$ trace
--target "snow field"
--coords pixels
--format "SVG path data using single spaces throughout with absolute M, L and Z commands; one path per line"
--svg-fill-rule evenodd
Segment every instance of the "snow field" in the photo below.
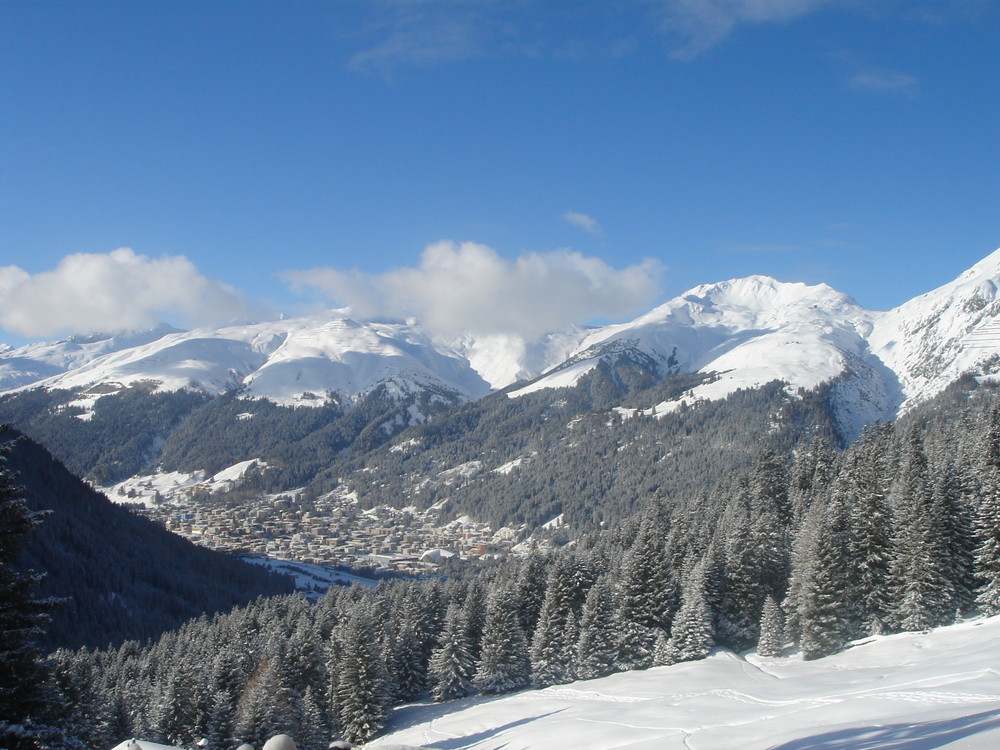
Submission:
M 396 709 L 384 736 L 366 745 L 371 749 L 401 744 L 443 750 L 516 750 L 536 748 L 627 748 L 631 750 L 854 750 L 862 748 L 985 750 L 1000 747 L 1000 617 L 962 623 L 925 633 L 907 633 L 868 639 L 839 654 L 805 663 L 798 654 L 771 659 L 719 650 L 705 660 L 612 676 L 494 698 L 477 697 L 444 704 L 414 704 Z

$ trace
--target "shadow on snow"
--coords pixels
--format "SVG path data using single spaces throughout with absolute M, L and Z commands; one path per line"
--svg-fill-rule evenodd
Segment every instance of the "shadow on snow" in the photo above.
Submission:
M 1000 727 L 1000 710 L 991 710 L 968 716 L 930 722 L 861 727 L 837 730 L 795 740 L 776 746 L 771 750 L 875 750 L 933 750 L 963 738 Z

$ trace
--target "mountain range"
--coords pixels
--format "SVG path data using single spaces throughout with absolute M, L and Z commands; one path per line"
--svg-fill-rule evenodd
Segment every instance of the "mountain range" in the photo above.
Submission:
M 466 336 L 445 340 L 422 328 L 418 320 L 373 322 L 353 319 L 349 310 L 332 310 L 320 315 L 236 326 L 183 331 L 164 326 L 149 331 L 75 337 L 0 351 L 0 393 L 36 388 L 80 390 L 77 404 L 84 408 L 97 397 L 140 382 L 161 392 L 192 388 L 214 395 L 231 390 L 284 405 L 352 404 L 381 386 L 391 397 L 433 392 L 437 400 L 459 402 L 477 399 L 501 388 L 513 397 L 549 387 L 572 386 L 601 362 L 613 365 L 624 359 L 656 378 L 679 373 L 715 373 L 712 379 L 655 408 L 661 413 L 685 402 L 719 399 L 735 391 L 779 380 L 792 392 L 832 383 L 835 418 L 847 439 L 873 420 L 892 418 L 908 405 L 936 394 L 965 371 L 995 372 L 1000 335 L 998 290 L 1000 249 L 952 281 L 885 312 L 867 310 L 830 286 L 783 282 L 761 275 L 698 286 L 627 323 L 553 333 L 534 343 L 512 336 Z

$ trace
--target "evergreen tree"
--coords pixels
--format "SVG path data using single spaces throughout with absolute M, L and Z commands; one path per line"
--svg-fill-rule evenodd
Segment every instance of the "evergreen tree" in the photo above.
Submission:
M 765 601 L 762 613 L 760 629 L 760 636 L 757 648 L 757 655 L 765 657 L 777 657 L 781 655 L 784 642 L 784 619 L 780 607 L 772 595 L 768 595 Z
M 844 598 L 849 583 L 846 562 L 848 539 L 846 512 L 842 503 L 832 501 L 824 508 L 816 504 L 807 512 L 801 532 L 805 538 L 802 544 L 803 553 L 798 561 L 802 568 L 794 574 L 801 580 L 799 597 L 795 603 L 800 630 L 800 648 L 804 659 L 811 660 L 837 652 L 847 643 L 852 628 Z
M 448 610 L 439 644 L 431 655 L 428 672 L 433 697 L 435 701 L 442 702 L 464 697 L 472 693 L 472 678 L 474 674 L 474 663 L 469 649 L 468 624 L 466 618 L 466 608 L 453 605 Z
M 12 566 L 25 546 L 30 532 L 41 522 L 41 515 L 30 511 L 20 497 L 7 463 L 9 444 L 0 446 L 0 645 L 0 746 L 13 750 L 40 748 L 72 742 L 54 727 L 53 721 L 58 710 L 58 694 L 51 687 L 38 642 L 55 603 L 35 597 L 34 590 L 41 579 L 40 574 L 18 572 Z
M 677 594 L 676 587 L 671 579 L 665 545 L 666 534 L 662 526 L 651 519 L 646 519 L 640 528 L 635 540 L 628 550 L 622 564 L 620 579 L 620 592 L 622 617 L 646 628 L 657 628 L 668 629 L 676 604 Z
M 307 686 L 303 695 L 301 728 L 295 738 L 297 747 L 301 750 L 327 750 L 330 742 L 330 733 L 325 714 L 318 697 L 311 686 Z
M 976 571 L 980 582 L 976 602 L 982 614 L 989 617 L 1000 613 L 1000 401 L 990 409 L 983 432 L 979 459 L 980 475 L 978 503 L 976 509 L 976 532 L 978 539 L 978 546 L 975 552 Z
M 579 577 L 573 577 L 576 566 L 560 560 L 552 568 L 549 576 L 546 594 L 532 639 L 530 652 L 533 682 L 539 686 L 567 683 L 573 679 L 577 632 L 575 611 L 581 586 Z M 575 560 L 575 556 L 568 556 L 571 564 Z
M 902 630 L 921 630 L 944 624 L 954 616 L 954 592 L 944 565 L 948 563 L 941 508 L 934 505 L 928 473 L 928 465 L 920 434 L 916 428 L 911 428 L 907 435 L 897 479 L 892 488 L 895 530 L 892 582 L 895 607 L 894 620 Z
M 837 486 L 849 503 L 849 562 L 854 590 L 859 635 L 873 635 L 888 632 L 891 616 L 890 575 L 893 556 L 892 537 L 893 520 L 888 501 L 890 483 L 885 471 L 884 460 L 888 441 L 891 436 L 891 425 L 874 429 L 866 429 L 861 438 L 848 452 L 841 472 L 837 479 Z
M 615 628 L 615 603 L 614 590 L 609 577 L 606 575 L 599 578 L 590 589 L 581 616 L 576 658 L 576 674 L 583 679 L 590 679 L 610 674 L 615 670 L 618 653 L 618 634 Z
M 531 680 L 530 662 L 527 645 L 518 615 L 518 599 L 514 593 L 506 589 L 500 589 L 491 596 L 488 604 L 486 621 L 483 634 L 481 655 L 476 668 L 473 684 L 481 692 L 487 694 L 505 693 L 527 687 Z
M 708 655 L 714 643 L 713 617 L 706 600 L 705 588 L 707 561 L 702 558 L 690 571 L 685 580 L 679 609 L 674 619 L 667 646 L 668 656 L 668 663 L 672 663 L 702 659 Z
M 347 622 L 341 635 L 342 651 L 337 668 L 339 675 L 337 693 L 338 723 L 345 738 L 352 743 L 367 742 L 381 730 L 387 717 L 388 702 L 385 667 L 381 652 L 375 637 L 375 629 L 371 613 L 362 606 Z

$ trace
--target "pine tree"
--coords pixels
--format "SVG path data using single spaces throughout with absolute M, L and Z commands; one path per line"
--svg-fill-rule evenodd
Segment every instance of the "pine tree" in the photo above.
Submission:
M 41 650 L 37 644 L 56 602 L 36 598 L 34 591 L 42 576 L 32 572 L 24 573 L 14 570 L 13 565 L 28 541 L 29 534 L 42 520 L 41 514 L 31 512 L 20 497 L 7 463 L 10 445 L 0 446 L 0 645 L 0 746 L 13 750 L 24 750 L 62 743 L 74 744 L 49 721 L 56 716 L 58 695 L 49 685 L 47 669 L 43 664 Z
M 665 534 L 662 528 L 652 520 L 647 519 L 642 524 L 635 540 L 627 552 L 622 564 L 620 578 L 621 616 L 646 628 L 658 628 L 667 629 L 676 606 L 677 590 L 671 578 L 665 547 Z
M 295 737 L 298 750 L 327 750 L 330 740 L 330 734 L 324 711 L 316 694 L 311 686 L 307 686 L 303 694 L 302 704 L 303 706 L 299 732 Z
M 473 684 L 481 692 L 487 694 L 498 694 L 520 689 L 529 686 L 531 677 L 530 663 L 527 645 L 518 615 L 518 599 L 514 593 L 506 589 L 500 589 L 492 595 L 488 603 L 486 621 L 483 634 L 481 655 L 476 668 Z
M 543 604 L 532 640 L 530 652 L 533 682 L 538 686 L 567 683 L 573 679 L 577 633 L 575 610 L 580 588 L 579 580 L 573 577 L 574 568 L 560 561 L 552 567 Z
M 825 508 L 815 503 L 807 513 L 800 533 L 805 537 L 802 544 L 803 553 L 799 560 L 802 569 L 793 574 L 801 580 L 800 594 L 797 601 L 797 617 L 800 628 L 800 648 L 804 659 L 812 660 L 837 652 L 847 643 L 852 627 L 844 599 L 849 583 L 846 561 L 848 549 L 848 536 L 846 512 L 842 504 L 832 500 Z
M 953 616 L 954 593 L 947 573 L 942 567 L 948 562 L 940 507 L 934 506 L 928 473 L 928 466 L 921 437 L 916 428 L 912 428 L 907 435 L 898 477 L 892 488 L 895 530 L 892 581 L 895 608 L 894 621 L 903 631 L 922 630 L 944 624 Z
M 777 657 L 781 655 L 784 642 L 784 619 L 780 607 L 772 595 L 768 595 L 765 601 L 762 613 L 760 629 L 760 636 L 757 648 L 757 655 L 765 657 Z
M 976 599 L 981 614 L 988 616 L 1000 615 L 1000 469 L 988 465 L 981 480 L 981 492 L 977 509 L 976 528 L 979 544 L 975 552 L 976 571 L 981 582 Z
M 576 674 L 584 680 L 609 675 L 615 670 L 618 653 L 618 636 L 614 621 L 615 604 L 614 591 L 609 578 L 605 575 L 598 579 L 591 588 L 582 611 L 576 657 Z
M 851 581 L 854 587 L 858 632 L 862 635 L 880 634 L 888 631 L 891 617 L 890 575 L 893 556 L 892 524 L 893 520 L 888 501 L 890 482 L 885 470 L 884 459 L 891 432 L 891 426 L 866 429 L 859 441 L 848 450 L 842 471 L 837 478 L 837 486 L 849 503 L 849 549 L 848 562 L 851 567 Z
M 439 644 L 431 655 L 428 672 L 433 697 L 435 701 L 442 702 L 465 697 L 473 691 L 472 680 L 474 672 L 474 663 L 469 649 L 468 626 L 464 607 L 453 605 L 448 610 Z
M 692 567 L 685 580 L 681 600 L 681 604 L 672 624 L 668 643 L 669 663 L 697 660 L 704 658 L 709 654 L 714 643 L 713 616 L 706 602 L 705 589 L 707 561 L 703 559 Z
M 339 672 L 337 695 L 339 725 L 345 738 L 352 743 L 367 742 L 381 730 L 387 717 L 387 691 L 385 667 L 381 652 L 375 637 L 375 629 L 371 613 L 365 608 L 360 608 L 349 619 L 341 634 L 342 652 L 337 668 Z
M 976 573 L 980 583 L 976 600 L 982 615 L 989 616 L 1000 614 L 1000 400 L 989 412 L 983 432 L 978 464 L 980 468 L 979 496 L 976 510 L 976 532 L 978 544 L 975 554 Z

